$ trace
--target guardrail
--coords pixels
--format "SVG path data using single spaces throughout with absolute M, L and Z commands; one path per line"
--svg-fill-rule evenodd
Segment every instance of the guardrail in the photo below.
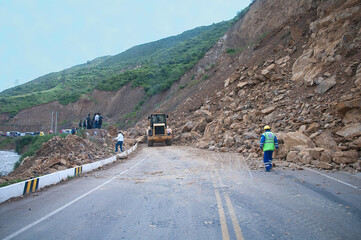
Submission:
M 137 147 L 136 143 L 134 146 L 126 151 L 109 158 L 95 162 L 72 168 L 65 170 L 60 171 L 29 180 L 28 180 L 0 188 L 0 203 L 1 203 L 13 197 L 17 197 L 28 194 L 44 187 L 55 184 L 63 180 L 65 180 L 69 177 L 73 177 L 81 174 L 87 172 L 91 171 L 100 167 L 116 161 L 118 155 L 120 157 L 125 157 L 135 150 Z

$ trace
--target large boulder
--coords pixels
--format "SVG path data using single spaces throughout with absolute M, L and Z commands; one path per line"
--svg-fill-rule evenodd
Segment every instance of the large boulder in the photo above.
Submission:
M 292 151 L 288 152 L 286 159 L 287 162 L 299 162 L 300 160 L 300 158 L 298 154 L 300 152 L 296 151 Z
M 357 68 L 356 74 L 355 77 L 355 82 L 354 82 L 357 88 L 360 89 L 361 89 L 361 64 L 359 64 Z
M 190 121 L 188 122 L 182 127 L 181 132 L 182 133 L 190 132 L 194 126 L 195 125 L 191 122 L 193 121 Z
M 271 74 L 271 72 L 274 72 L 275 68 L 275 64 L 272 64 L 270 65 L 266 68 L 261 71 L 261 74 L 266 77 L 269 78 L 270 78 Z
M 332 154 L 330 150 L 326 150 L 322 152 L 320 159 L 321 162 L 331 163 L 332 161 Z
M 317 146 L 321 148 L 329 149 L 333 149 L 333 148 L 337 147 L 337 144 L 332 135 L 333 134 L 329 132 L 325 132 L 321 134 L 314 138 L 314 141 Z
M 336 77 L 335 75 L 325 80 L 319 85 L 316 87 L 315 92 L 320 94 L 324 94 L 325 93 L 335 85 L 336 85 Z
M 336 132 L 337 135 L 341 136 L 346 138 L 347 137 L 361 136 L 361 123 L 356 123 L 354 124 L 348 125 Z
M 347 111 L 347 112 L 344 117 L 343 116 L 342 122 L 346 125 L 350 123 L 360 123 L 361 121 L 361 108 L 357 108 Z
M 207 125 L 207 122 L 205 118 L 203 116 L 196 124 L 194 128 L 193 127 L 193 131 L 198 131 L 202 133 L 202 131 L 203 133 Z
M 271 113 L 277 108 L 275 106 L 271 106 L 266 108 L 262 110 L 261 109 L 261 113 L 266 115 Z
M 308 83 L 321 72 L 322 68 L 316 65 L 317 61 L 318 60 L 314 57 L 314 53 L 313 49 L 309 49 L 300 56 L 294 63 L 292 69 L 292 75 L 293 73 L 291 80 L 294 81 L 300 81 L 304 80 Z
M 232 131 L 226 131 L 223 136 L 223 146 L 227 147 L 228 148 L 232 147 L 232 145 L 233 147 L 235 143 L 234 136 L 233 138 L 234 134 Z
M 336 105 L 336 110 L 343 115 L 347 113 L 350 110 L 354 108 L 361 108 L 361 99 L 355 99 L 353 100 L 342 102 Z
M 180 141 L 186 143 L 184 142 L 188 142 L 192 140 L 193 139 L 192 137 L 192 133 L 188 132 L 184 132 L 186 133 L 182 133 L 180 136 Z
M 289 150 L 293 149 L 296 146 L 304 146 L 309 148 L 313 148 L 316 147 L 315 145 L 310 138 L 303 134 L 299 132 L 288 132 L 290 133 L 285 133 L 282 137 L 284 144 L 284 148 L 288 149 Z
M 333 155 L 333 160 L 335 163 L 342 164 L 351 164 L 357 162 L 359 158 L 358 152 L 355 150 L 351 150 L 349 151 L 339 151 L 335 152 L 334 157 Z
M 328 170 L 332 169 L 332 165 L 329 163 L 324 162 L 320 161 L 316 166 L 323 169 Z
M 310 124 L 308 128 L 306 129 L 306 133 L 310 134 L 314 133 L 320 129 L 320 124 L 315 122 L 311 124 Z
M 147 138 L 144 134 L 144 136 L 139 136 L 138 139 L 137 137 L 135 141 L 139 143 L 146 143 L 147 142 Z

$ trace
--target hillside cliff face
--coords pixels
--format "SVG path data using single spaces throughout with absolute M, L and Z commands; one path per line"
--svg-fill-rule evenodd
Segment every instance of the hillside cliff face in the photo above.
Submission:
M 108 92 L 95 90 L 89 95 L 80 99 L 76 102 L 63 106 L 57 101 L 44 104 L 23 110 L 14 117 L 10 118 L 3 114 L 1 119 L 2 122 L 4 130 L 31 131 L 46 131 L 50 130 L 52 113 L 53 111 L 55 120 L 55 112 L 58 111 L 58 131 L 62 128 L 78 127 L 78 124 L 81 119 L 84 120 L 89 113 L 92 117 L 94 113 L 101 113 L 104 117 L 104 122 L 108 124 L 113 124 L 123 116 L 133 111 L 134 107 L 145 97 L 145 92 L 143 88 L 139 87 L 132 89 L 129 83 L 128 85 L 115 92 Z
M 265 124 L 270 125 L 282 144 L 276 157 L 287 160 L 286 165 L 298 164 L 329 169 L 360 169 L 361 131 L 361 66 L 360 62 L 361 56 L 360 46 L 361 34 L 361 3 L 355 0 L 311 1 L 266 1 L 258 0 L 251 8 L 245 17 L 234 26 L 193 70 L 190 75 L 195 75 L 202 70 L 210 75 L 208 79 L 201 79 L 197 85 L 180 90 L 177 95 L 160 107 L 166 109 L 175 109 L 172 115 L 175 141 L 216 151 L 237 151 L 250 157 L 250 166 L 258 167 L 259 161 L 253 161 L 262 154 L 259 150 L 259 139 Z M 188 76 L 184 76 L 180 82 L 190 86 L 193 80 Z M 206 65 L 215 64 L 213 68 L 206 70 Z

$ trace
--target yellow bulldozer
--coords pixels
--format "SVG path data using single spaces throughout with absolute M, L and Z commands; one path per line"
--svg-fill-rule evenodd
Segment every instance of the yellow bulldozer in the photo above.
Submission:
M 154 142 L 165 142 L 165 144 L 169 146 L 172 145 L 172 131 L 167 125 L 167 118 L 170 117 L 166 114 L 157 112 L 157 113 L 152 114 L 148 117 L 149 121 L 149 125 L 147 131 L 147 142 L 149 147 L 153 146 Z

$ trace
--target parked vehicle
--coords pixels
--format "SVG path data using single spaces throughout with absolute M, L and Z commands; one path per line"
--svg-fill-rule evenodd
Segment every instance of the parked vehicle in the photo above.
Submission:
M 62 129 L 61 128 L 60 133 L 71 134 L 72 133 L 72 129 Z
M 7 136 L 6 133 L 7 132 L 1 132 L 0 130 L 0 136 Z
M 9 131 L 11 132 L 7 132 L 6 135 L 6 136 L 11 137 L 16 137 L 20 136 L 21 133 L 17 131 Z
M 31 136 L 35 134 L 32 132 L 25 132 L 26 137 L 28 135 L 30 135 Z
M 36 131 L 38 132 L 34 132 L 33 136 L 34 135 L 44 136 L 44 132 L 40 131 Z

